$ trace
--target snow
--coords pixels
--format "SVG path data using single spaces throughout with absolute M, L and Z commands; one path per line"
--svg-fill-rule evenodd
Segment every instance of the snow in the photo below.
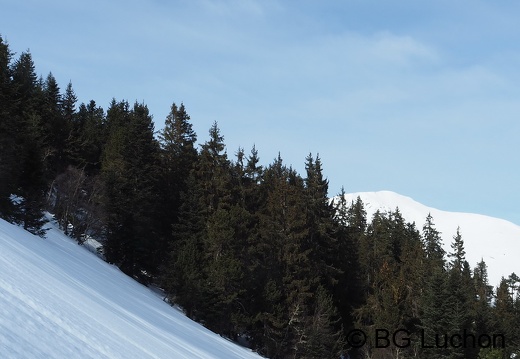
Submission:
M 139 284 L 93 253 L 100 244 L 88 242 L 89 249 L 76 243 L 64 235 L 52 223 L 45 239 L 39 238 L 0 219 L 0 358 L 107 358 L 142 359 L 149 358 L 260 359 L 258 355 L 215 334 L 189 319 L 166 303 L 153 291 Z M 421 230 L 427 215 L 431 213 L 436 227 L 441 233 L 446 251 L 450 253 L 450 245 L 459 225 L 465 245 L 466 257 L 473 268 L 482 257 L 488 265 L 490 284 L 496 286 L 502 276 L 520 272 L 516 257 L 520 250 L 520 227 L 507 221 L 477 214 L 448 212 L 428 207 L 409 198 L 389 191 L 346 194 L 347 201 L 353 201 L 359 196 L 363 200 L 369 220 L 377 210 L 392 211 L 397 207 L 407 221 L 412 222 Z
M 171 307 L 149 289 L 141 285 L 64 235 L 52 225 L 45 239 L 34 236 L 20 228 L 0 219 L 0 358 L 122 358 L 126 359 L 163 358 L 185 358 L 260 359 L 258 355 L 215 334 L 189 319 L 181 312 Z
M 428 212 L 432 215 L 435 227 L 441 234 L 443 241 L 443 247 L 447 253 L 452 252 L 451 245 L 458 226 L 465 245 L 466 258 L 473 269 L 482 258 L 486 262 L 488 269 L 489 281 L 491 285 L 498 286 L 502 276 L 506 277 L 514 272 L 520 274 L 520 266 L 517 257 L 520 252 L 520 226 L 514 224 L 505 220 L 477 214 L 444 211 L 432 208 L 415 201 L 411 198 L 389 191 L 381 191 L 377 192 L 362 192 L 345 194 L 348 203 L 356 200 L 358 195 L 363 202 L 367 213 L 367 219 L 370 220 L 376 211 L 393 211 L 398 208 L 404 219 L 408 222 L 414 222 L 418 230 L 422 231 Z

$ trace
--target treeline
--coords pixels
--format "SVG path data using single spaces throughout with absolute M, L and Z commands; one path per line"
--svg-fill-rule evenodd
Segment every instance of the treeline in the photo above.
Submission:
M 520 299 L 518 295 L 519 278 L 512 274 L 495 289 L 488 282 L 486 265 L 482 260 L 473 270 L 466 261 L 462 236 L 456 231 L 450 253 L 445 254 L 431 215 L 420 229 L 405 221 L 399 211 L 379 213 L 368 219 L 361 200 L 347 204 L 343 191 L 331 202 L 328 196 L 328 182 L 323 176 L 320 156 L 307 155 L 303 177 L 278 157 L 269 165 L 261 166 L 258 151 L 238 149 L 232 158 L 228 157 L 223 137 L 216 123 L 210 128 L 208 139 L 199 147 L 185 105 L 172 105 L 163 129 L 157 133 L 146 104 L 113 100 L 106 112 L 93 101 L 80 105 L 70 82 L 63 94 L 52 74 L 38 79 L 30 52 L 23 52 L 16 60 L 0 37 L 0 215 L 43 237 L 46 209 L 53 213 L 62 228 L 80 243 L 89 235 L 102 241 L 105 259 L 142 283 L 162 286 L 170 303 L 181 306 L 187 315 L 220 334 L 243 343 L 269 358 L 338 358 L 342 354 L 355 358 L 509 358 L 520 352 Z

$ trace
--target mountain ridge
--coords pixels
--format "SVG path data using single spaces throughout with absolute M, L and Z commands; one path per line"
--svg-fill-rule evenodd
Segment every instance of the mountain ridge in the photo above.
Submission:
M 452 240 L 458 227 L 464 241 L 466 253 L 466 258 L 473 269 L 482 258 L 487 263 L 490 285 L 497 286 L 502 276 L 507 277 L 513 272 L 520 273 L 520 267 L 516 262 L 515 253 L 520 253 L 520 226 L 506 220 L 479 214 L 460 212 L 453 212 L 445 211 L 424 205 L 407 196 L 390 191 L 378 191 L 376 192 L 358 192 L 344 194 L 348 204 L 360 197 L 362 201 L 369 221 L 377 210 L 384 212 L 393 211 L 398 208 L 404 219 L 411 223 L 415 222 L 417 229 L 421 232 L 428 213 L 432 216 L 435 227 L 440 233 L 443 241 L 443 247 L 446 253 L 450 253 Z

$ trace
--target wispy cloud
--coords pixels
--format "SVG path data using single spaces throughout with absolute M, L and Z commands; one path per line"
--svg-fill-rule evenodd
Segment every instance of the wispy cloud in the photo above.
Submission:
M 478 164 L 491 172 L 504 173 L 504 162 L 515 162 L 511 155 L 519 151 L 517 118 L 519 111 L 520 49 L 517 19 L 520 3 L 492 3 L 481 0 L 454 2 L 444 0 L 428 3 L 406 0 L 397 4 L 372 1 L 307 1 L 255 0 L 95 1 L 82 3 L 61 0 L 4 2 L 0 18 L 3 34 L 19 53 L 30 46 L 39 73 L 52 71 L 63 86 L 71 79 L 82 102 L 94 99 L 105 107 L 113 97 L 147 102 L 159 128 L 173 101 L 185 103 L 202 141 L 213 120 L 219 121 L 231 153 L 239 146 L 248 147 L 255 143 L 266 162 L 281 151 L 287 163 L 298 165 L 308 152 L 321 152 L 333 190 L 344 184 L 353 190 L 408 189 L 418 188 L 417 173 L 428 173 L 424 186 L 439 192 L 450 183 L 459 191 L 469 193 L 471 187 L 462 185 L 467 179 L 458 167 L 460 161 L 474 167 L 466 172 L 482 175 L 471 182 L 474 187 L 497 186 L 495 177 L 481 174 Z M 515 171 L 507 177 L 520 181 L 520 173 Z M 447 181 L 445 173 L 452 171 L 456 177 Z M 357 167 L 356 176 L 349 171 Z

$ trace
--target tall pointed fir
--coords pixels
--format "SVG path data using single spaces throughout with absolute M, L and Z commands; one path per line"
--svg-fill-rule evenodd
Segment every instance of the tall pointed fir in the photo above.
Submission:
M 17 174 L 19 170 L 19 160 L 16 139 L 16 123 L 13 111 L 13 90 L 11 68 L 11 64 L 12 54 L 7 43 L 0 37 L 0 216 L 11 221 L 14 213 L 14 205 L 10 198 L 16 191 Z
M 496 333 L 503 334 L 506 341 L 504 348 L 500 348 L 500 353 L 503 358 L 510 358 L 514 357 L 518 354 L 520 347 L 520 339 L 516 334 L 518 326 L 517 324 L 518 314 L 515 308 L 515 300 L 511 293 L 511 289 L 508 282 L 508 279 L 502 277 L 499 285 L 496 290 L 496 296 L 493 309 L 493 331 Z
M 180 194 L 181 204 L 178 217 L 172 228 L 174 241 L 171 243 L 162 274 L 162 284 L 170 303 L 180 305 L 188 317 L 198 321 L 202 320 L 208 299 L 205 296 L 204 288 L 205 278 L 203 271 L 205 264 L 203 256 L 204 252 L 203 239 L 206 235 L 206 220 L 203 214 L 205 209 L 201 200 L 203 192 L 192 170 L 186 181 L 186 190 Z
M 250 156 L 246 156 L 243 149 L 239 148 L 236 154 L 236 158 L 232 165 L 232 181 L 234 189 L 233 194 L 233 205 L 231 209 L 231 215 L 235 238 L 237 238 L 234 248 L 235 255 L 240 259 L 240 266 L 243 272 L 240 283 L 242 289 L 234 299 L 235 304 L 239 304 L 232 315 L 234 324 L 238 331 L 254 338 L 256 314 L 262 310 L 260 303 L 265 275 L 262 261 L 263 253 L 266 249 L 260 238 L 259 221 L 259 209 L 263 206 L 264 200 L 261 195 L 260 186 L 263 169 L 259 164 L 258 153 L 253 145 Z
M 43 85 L 43 100 L 41 104 L 42 122 L 46 153 L 45 161 L 46 167 L 46 176 L 50 182 L 56 175 L 64 171 L 67 163 L 66 154 L 66 142 L 71 130 L 71 123 L 67 121 L 63 115 L 62 106 L 63 102 L 59 87 L 55 78 L 50 72 Z
M 491 313 L 494 298 L 493 287 L 489 284 L 487 266 L 483 259 L 482 259 L 473 270 L 473 278 L 475 287 L 476 297 L 474 306 L 475 320 L 475 332 L 476 336 L 485 335 L 492 332 L 492 311 Z
M 241 282 L 244 275 L 238 250 L 244 247 L 244 238 L 237 233 L 237 225 L 240 221 L 235 212 L 235 207 L 231 201 L 233 188 L 230 162 L 225 151 L 224 139 L 216 123 L 209 130 L 210 139 L 202 145 L 197 162 L 189 176 L 186 189 L 181 195 L 182 204 L 179 211 L 179 220 L 173 231 L 174 241 L 167 281 L 171 281 L 173 298 L 183 305 L 188 305 L 188 312 L 196 318 L 205 322 L 211 329 L 229 336 L 234 336 L 232 316 L 237 305 L 236 300 L 241 288 Z M 195 299 L 190 291 L 199 294 Z M 190 303 L 189 298 L 194 299 Z
M 442 246 L 442 240 L 439 231 L 435 227 L 431 214 L 429 213 L 427 216 L 426 221 L 423 227 L 422 236 L 423 243 L 426 263 L 426 267 L 430 269 L 436 268 L 437 269 L 444 269 L 445 263 L 445 252 Z
M 344 259 L 337 256 L 340 246 L 338 239 L 335 235 L 336 231 L 334 219 L 335 215 L 334 207 L 328 197 L 328 181 L 323 177 L 322 163 L 318 154 L 314 160 L 310 153 L 306 159 L 305 195 L 307 204 L 307 227 L 309 231 L 308 244 L 311 249 L 311 259 L 320 278 L 320 287 L 316 288 L 317 292 L 324 291 L 323 296 L 317 298 L 312 302 L 321 301 L 320 305 L 326 305 L 330 307 L 326 311 L 329 315 L 326 319 L 322 313 L 319 325 L 310 326 L 311 330 L 307 330 L 308 343 L 306 345 L 308 350 L 310 342 L 321 342 L 320 345 L 330 348 L 330 352 L 321 352 L 322 357 L 333 357 L 338 354 L 343 338 L 343 330 L 340 316 L 335 303 L 332 300 L 332 295 L 342 275 L 341 263 Z M 312 313 L 311 318 L 315 317 L 316 313 Z M 331 300 L 325 300 L 326 296 Z M 320 338 L 315 340 L 315 336 Z
M 338 306 L 338 310 L 341 316 L 345 334 L 349 333 L 354 327 L 355 318 L 353 314 L 355 308 L 357 308 L 362 304 L 363 298 L 363 293 L 359 260 L 359 245 L 361 237 L 365 235 L 366 225 L 366 213 L 361 199 L 358 197 L 355 203 L 348 203 L 345 196 L 345 189 L 342 187 L 334 202 L 335 214 L 334 218 L 335 224 L 335 231 L 334 236 L 338 242 L 338 248 L 336 256 L 338 267 L 341 272 L 338 282 L 334 290 L 334 299 Z
M 464 331 L 473 332 L 474 312 L 474 299 L 476 295 L 471 275 L 471 271 L 468 263 L 465 258 L 465 253 L 464 242 L 459 228 L 457 228 L 456 234 L 453 238 L 452 246 L 452 252 L 448 254 L 451 259 L 448 274 L 447 288 L 448 292 L 447 301 L 447 310 L 446 315 L 449 320 L 446 331 L 452 335 L 464 333 Z M 461 346 L 457 348 L 452 348 L 450 356 L 454 358 L 470 358 L 474 357 L 473 348 Z
M 420 236 L 414 225 L 407 224 L 397 208 L 394 212 L 383 214 L 379 212 L 375 213 L 361 244 L 360 258 L 365 282 L 366 300 L 364 304 L 355 311 L 359 327 L 370 333 L 374 333 L 373 328 L 389 328 L 393 331 L 403 327 L 414 333 L 418 317 L 418 294 L 421 280 L 412 276 L 420 272 L 421 252 L 422 250 Z M 386 348 L 376 348 L 374 338 L 369 336 L 369 343 L 364 347 L 365 355 L 385 355 L 396 356 L 404 350 L 393 343 Z M 411 346 L 404 351 L 412 351 Z
M 77 108 L 76 110 L 77 97 L 70 81 L 67 86 L 64 94 L 62 97 L 62 106 L 61 104 L 63 121 L 66 127 L 66 130 L 64 134 L 63 153 L 64 162 L 68 165 L 72 164 L 74 160 L 74 156 L 70 155 L 75 151 L 70 147 L 76 145 L 72 142 L 74 135 L 74 126 L 77 122 Z
M 22 224 L 24 228 L 38 235 L 44 235 L 42 227 L 45 222 L 43 214 L 45 206 L 45 196 L 47 184 L 45 178 L 45 165 L 48 152 L 45 143 L 45 132 L 43 128 L 41 114 L 39 106 L 43 98 L 41 84 L 38 83 L 32 56 L 29 52 L 23 52 L 12 67 L 13 100 L 14 106 L 12 114 L 16 122 L 15 126 L 16 130 L 15 136 L 17 151 L 19 151 L 19 167 L 16 194 L 21 198 L 17 201 L 16 210 L 16 220 Z
M 71 134 L 68 141 L 68 156 L 73 165 L 84 169 L 88 175 L 93 175 L 99 174 L 101 167 L 102 154 L 106 143 L 108 142 L 108 133 L 104 110 L 95 103 L 92 99 L 87 105 L 83 104 L 80 105 L 77 114 L 74 118 Z
M 164 128 L 159 132 L 159 141 L 161 148 L 161 159 L 162 173 L 161 182 L 162 202 L 161 225 L 164 235 L 171 239 L 172 235 L 172 226 L 177 222 L 179 210 L 181 203 L 181 194 L 187 191 L 187 185 L 188 177 L 196 162 L 198 154 L 195 145 L 197 137 L 190 122 L 190 118 L 183 104 L 178 108 L 174 102 L 166 119 Z M 165 250 L 171 250 L 171 248 L 165 248 Z
M 264 280 L 264 292 L 262 298 L 264 302 L 263 312 L 258 315 L 258 321 L 261 325 L 261 352 L 272 358 L 297 357 L 319 357 L 326 358 L 335 356 L 341 345 L 341 334 L 338 330 L 336 309 L 328 291 L 320 283 L 321 276 L 313 260 L 313 246 L 310 240 L 309 214 L 311 201 L 307 191 L 305 180 L 292 169 L 284 166 L 280 155 L 264 172 L 262 186 L 266 192 L 266 202 L 261 211 L 260 222 L 260 240 L 267 248 L 264 261 L 268 275 Z M 323 295 L 318 302 L 316 295 L 319 290 Z
M 323 177 L 321 160 L 318 155 L 314 160 L 311 154 L 306 159 L 306 166 L 305 190 L 307 205 L 306 213 L 307 217 L 307 226 L 309 230 L 308 245 L 312 250 L 312 259 L 316 266 L 316 270 L 320 277 L 322 284 L 331 291 L 336 284 L 341 272 L 338 267 L 339 267 L 338 259 L 336 255 L 338 251 L 338 240 L 333 236 L 334 228 L 334 208 L 328 197 L 328 181 Z
M 205 271 L 207 278 L 205 291 L 212 300 L 207 305 L 205 320 L 212 329 L 234 338 L 238 333 L 237 325 L 241 326 L 244 305 L 243 296 L 247 276 L 245 262 L 248 232 L 246 226 L 249 221 L 248 213 L 238 200 L 239 194 L 239 189 L 236 184 L 233 166 L 227 156 L 224 139 L 216 122 L 209 129 L 209 138 L 201 147 L 199 159 L 195 172 L 204 194 L 202 202 L 206 210 L 202 213 L 206 216 L 206 232 L 203 238 Z
M 423 275 L 424 287 L 421 294 L 422 309 L 421 320 L 422 333 L 425 343 L 429 346 L 435 343 L 436 335 L 445 331 L 449 324 L 448 311 L 449 310 L 447 302 L 449 293 L 447 287 L 448 276 L 446 270 L 446 265 L 445 252 L 440 244 L 442 240 L 438 231 L 435 227 L 432 215 L 429 213 L 423 226 L 422 237 L 424 252 L 424 268 Z M 449 351 L 447 348 L 431 348 L 423 350 L 422 354 L 426 358 L 449 358 Z
M 290 355 L 296 357 L 304 355 L 306 338 L 305 329 L 306 321 L 309 317 L 313 292 L 319 284 L 319 277 L 312 266 L 308 238 L 309 232 L 307 226 L 304 180 L 293 169 L 284 166 L 280 157 L 266 169 L 264 185 L 267 189 L 267 203 L 262 216 L 262 240 L 269 245 L 274 257 L 267 259 L 272 269 L 271 275 L 266 284 L 265 298 L 271 298 L 270 303 L 266 303 L 267 309 L 261 319 L 264 327 L 264 340 L 269 357 L 282 358 Z
M 158 232 L 157 214 L 158 190 L 159 147 L 154 137 L 154 126 L 147 107 L 143 104 L 135 104 L 131 111 L 126 101 L 119 102 L 113 101 L 107 115 L 109 130 L 109 138 L 105 149 L 102 168 L 106 191 L 107 233 L 105 252 L 108 261 L 116 264 L 126 273 L 144 282 L 154 279 L 163 258 L 163 240 Z

